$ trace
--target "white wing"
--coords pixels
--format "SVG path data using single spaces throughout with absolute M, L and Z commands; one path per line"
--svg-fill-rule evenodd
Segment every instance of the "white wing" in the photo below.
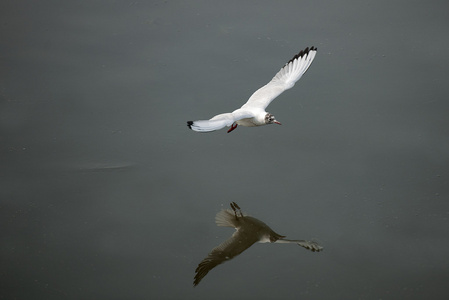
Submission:
M 220 114 L 215 116 L 209 120 L 205 120 L 189 121 L 187 123 L 189 128 L 195 131 L 200 132 L 208 132 L 217 130 L 221 129 L 226 126 L 230 126 L 236 121 L 246 118 L 251 118 L 255 116 L 252 112 L 238 109 L 232 113 L 228 113 Z
M 289 61 L 273 78 L 268 84 L 262 87 L 252 94 L 248 101 L 241 107 L 244 108 L 256 107 L 265 109 L 271 102 L 273 100 L 283 92 L 288 89 L 292 88 L 296 82 L 300 79 L 310 66 L 317 52 L 317 48 L 312 46 L 313 47 L 302 50 Z

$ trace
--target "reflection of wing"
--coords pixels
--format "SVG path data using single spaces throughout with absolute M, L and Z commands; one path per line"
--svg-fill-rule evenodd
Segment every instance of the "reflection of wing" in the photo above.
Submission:
M 237 256 L 256 242 L 259 240 L 255 234 L 251 235 L 246 234 L 241 231 L 236 231 L 230 238 L 212 250 L 207 257 L 203 259 L 196 269 L 196 274 L 194 280 L 194 286 L 198 285 L 204 276 L 211 270 L 218 265 Z
M 315 242 L 311 241 L 298 241 L 298 245 L 312 251 L 313 252 L 319 252 L 323 250 L 323 247 L 319 245 Z
M 319 252 L 323 250 L 323 247 L 321 246 L 317 243 L 312 241 L 300 240 L 291 240 L 282 238 L 278 240 L 277 239 L 276 243 L 295 243 L 302 247 L 303 247 L 313 252 Z

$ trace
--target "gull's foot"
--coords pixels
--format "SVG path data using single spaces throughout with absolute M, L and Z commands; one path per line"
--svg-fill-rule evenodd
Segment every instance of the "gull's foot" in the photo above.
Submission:
M 235 123 L 234 122 L 231 126 L 231 127 L 227 132 L 229 133 L 233 131 L 233 130 L 237 128 L 238 125 Z

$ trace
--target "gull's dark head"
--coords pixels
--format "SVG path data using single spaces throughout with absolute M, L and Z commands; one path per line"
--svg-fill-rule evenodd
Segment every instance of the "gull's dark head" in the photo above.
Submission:
M 270 236 L 269 238 L 271 243 L 273 243 L 280 239 L 282 239 L 286 237 L 287 236 L 283 236 L 271 230 Z
M 281 123 L 276 120 L 274 116 L 275 115 L 273 115 L 269 113 L 268 112 L 265 116 L 265 124 L 276 124 L 281 125 Z

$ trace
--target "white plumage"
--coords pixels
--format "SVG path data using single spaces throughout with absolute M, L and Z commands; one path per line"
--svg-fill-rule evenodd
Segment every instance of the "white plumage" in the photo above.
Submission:
M 232 126 L 228 131 L 229 133 L 239 125 L 250 127 L 259 126 L 269 124 L 280 124 L 273 115 L 265 111 L 266 107 L 278 96 L 284 91 L 293 87 L 296 82 L 300 79 L 310 66 L 317 52 L 317 48 L 312 46 L 301 51 L 296 55 L 276 74 L 270 82 L 256 91 L 242 107 L 230 113 L 225 113 L 217 115 L 209 120 L 188 121 L 187 124 L 190 129 L 199 132 L 208 132 L 218 130 L 226 126 Z

